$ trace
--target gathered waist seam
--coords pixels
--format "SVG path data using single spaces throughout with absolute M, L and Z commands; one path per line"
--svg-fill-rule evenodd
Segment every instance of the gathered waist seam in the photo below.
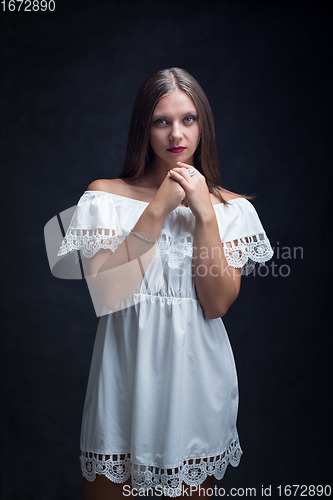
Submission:
M 152 294 L 141 292 L 137 292 L 132 294 L 135 296 L 140 296 L 149 297 L 152 299 L 157 300 L 169 300 L 167 299 L 174 301 L 188 300 L 198 302 L 200 301 L 198 299 L 194 297 L 180 296 L 154 294 Z

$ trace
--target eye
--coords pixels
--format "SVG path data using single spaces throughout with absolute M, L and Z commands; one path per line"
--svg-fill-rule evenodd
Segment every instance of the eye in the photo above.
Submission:
M 154 125 L 162 125 L 166 124 L 167 120 L 166 119 L 162 119 L 161 118 L 157 119 L 154 121 L 153 122 Z
M 192 115 L 188 115 L 188 116 L 184 118 L 185 123 L 191 123 L 195 121 L 196 121 L 196 116 Z

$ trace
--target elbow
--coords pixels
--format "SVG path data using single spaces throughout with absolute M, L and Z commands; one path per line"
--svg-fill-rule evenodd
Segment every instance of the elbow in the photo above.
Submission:
M 205 319 L 211 319 L 220 318 L 226 315 L 230 307 L 236 300 L 239 293 L 239 287 L 232 296 L 223 296 L 223 298 L 220 297 L 219 300 L 215 300 L 215 304 L 212 300 L 208 303 L 208 297 L 205 297 L 205 304 L 201 303 L 202 308 L 204 312 Z
M 204 315 L 206 319 L 214 319 L 222 317 L 226 314 L 229 308 L 227 307 L 223 308 L 217 309 L 205 309 L 204 311 Z
M 236 300 L 237 296 L 232 300 L 217 304 L 210 304 L 209 307 L 203 307 L 204 313 L 206 319 L 213 319 L 222 317 L 226 315 L 230 307 L 234 302 Z

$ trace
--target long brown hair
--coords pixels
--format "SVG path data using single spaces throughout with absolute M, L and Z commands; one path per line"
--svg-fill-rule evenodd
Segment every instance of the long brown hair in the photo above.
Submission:
M 197 109 L 202 134 L 197 148 L 193 155 L 194 167 L 205 176 L 209 192 L 216 196 L 222 203 L 227 204 L 220 191 L 222 186 L 218 164 L 215 135 L 214 119 L 208 99 L 198 82 L 184 69 L 176 67 L 160 70 L 151 75 L 142 85 L 139 90 L 135 101 L 131 117 L 125 161 L 119 177 L 133 181 L 139 179 L 149 168 L 154 157 L 154 153 L 149 142 L 150 129 L 153 112 L 159 100 L 177 90 L 184 90 L 193 101 Z M 251 200 L 254 196 L 244 195 L 237 195 Z

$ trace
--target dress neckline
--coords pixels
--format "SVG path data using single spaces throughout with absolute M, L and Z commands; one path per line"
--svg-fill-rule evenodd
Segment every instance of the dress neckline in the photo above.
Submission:
M 109 195 L 112 197 L 120 198 L 126 200 L 139 203 L 146 205 L 149 205 L 150 202 L 148 202 L 141 200 L 130 198 L 122 195 L 118 195 L 114 193 L 107 192 L 102 190 L 86 190 L 85 193 L 99 193 Z M 181 206 L 179 205 L 173 210 L 179 209 L 183 209 L 190 210 L 190 208 L 185 206 Z M 234 198 L 230 200 L 228 200 L 228 203 L 232 202 L 236 200 L 244 199 L 246 198 L 239 197 L 238 198 Z M 224 205 L 224 203 L 216 203 L 211 205 L 213 205 L 213 207 Z

